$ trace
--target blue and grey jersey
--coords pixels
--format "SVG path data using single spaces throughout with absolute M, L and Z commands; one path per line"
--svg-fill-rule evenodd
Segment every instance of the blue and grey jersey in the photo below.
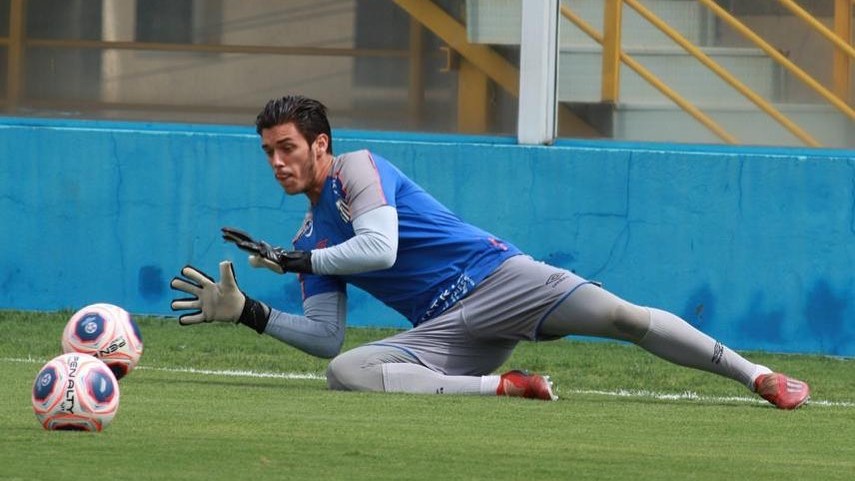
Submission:
M 363 150 L 336 156 L 317 205 L 312 205 L 294 240 L 294 248 L 300 250 L 320 250 L 338 245 L 354 237 L 353 219 L 376 208 L 389 205 L 397 211 L 398 225 L 397 253 L 394 264 L 389 268 L 349 274 L 300 274 L 304 299 L 321 293 L 344 292 L 348 283 L 364 290 L 406 317 L 415 326 L 442 313 L 464 297 L 505 260 L 521 253 L 516 247 L 482 230 L 463 221 L 407 177 L 388 161 L 373 153 Z

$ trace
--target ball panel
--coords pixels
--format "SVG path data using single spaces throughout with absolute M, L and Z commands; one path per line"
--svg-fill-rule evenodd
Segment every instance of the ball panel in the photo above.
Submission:
M 83 395 L 80 396 L 80 401 L 85 410 L 92 413 L 96 413 L 103 416 L 108 415 L 112 417 L 117 409 L 119 400 L 119 392 L 116 378 L 111 371 L 101 362 L 87 364 L 81 374 L 80 381 L 81 379 L 80 389 Z
M 59 378 L 56 367 L 48 364 L 38 375 L 33 390 L 33 399 L 39 402 L 43 402 L 47 400 L 49 396 L 53 395 L 55 390 L 56 390 Z
M 103 317 L 96 312 L 86 313 L 85 315 L 75 322 L 75 336 L 81 341 L 87 343 L 91 343 L 97 340 L 104 332 L 104 327 L 105 321 Z
M 132 329 L 132 332 L 135 337 L 136 343 L 141 346 L 143 343 L 143 338 L 140 330 L 136 322 L 135 322 L 129 315 L 127 319 Z
M 74 431 L 100 432 L 106 426 L 96 420 L 81 416 L 71 415 L 58 415 L 47 420 L 43 423 L 43 427 L 48 430 Z

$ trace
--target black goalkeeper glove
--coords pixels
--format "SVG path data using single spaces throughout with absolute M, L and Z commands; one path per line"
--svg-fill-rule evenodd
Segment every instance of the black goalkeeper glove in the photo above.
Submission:
M 238 288 L 232 263 L 228 261 L 220 262 L 220 281 L 216 282 L 213 278 L 191 266 L 185 266 L 180 272 L 183 277 L 174 277 L 169 285 L 174 289 L 189 294 L 194 297 L 176 299 L 171 302 L 172 311 L 194 311 L 182 314 L 179 318 L 179 324 L 186 325 L 216 321 L 241 323 L 254 329 L 259 333 L 263 333 L 268 321 L 270 311 L 267 306 L 248 297 Z
M 236 244 L 240 249 L 250 253 L 249 262 L 253 267 L 265 267 L 281 274 L 287 272 L 312 273 L 311 258 L 311 251 L 286 250 L 280 247 L 275 247 L 263 241 L 257 241 L 245 232 L 234 228 L 225 227 L 221 229 L 224 240 Z

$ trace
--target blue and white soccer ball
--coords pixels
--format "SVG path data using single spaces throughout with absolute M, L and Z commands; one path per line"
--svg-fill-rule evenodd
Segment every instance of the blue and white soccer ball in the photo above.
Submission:
M 118 380 L 130 373 L 137 365 L 143 352 L 143 342 L 140 330 L 127 311 L 117 305 L 99 303 L 87 306 L 77 311 L 69 320 L 64 330 L 62 338 L 62 348 L 65 353 L 78 352 L 92 355 L 103 361 L 113 372 Z
M 80 353 L 71 353 L 57 356 L 42 367 L 34 382 L 32 394 L 32 407 L 37 418 L 46 430 L 64 430 L 101 431 L 112 421 L 118 409 L 120 396 L 118 383 L 113 373 L 103 362 L 92 356 Z

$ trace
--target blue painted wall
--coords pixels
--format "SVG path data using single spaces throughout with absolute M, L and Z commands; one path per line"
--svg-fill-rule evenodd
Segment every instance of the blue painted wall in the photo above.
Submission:
M 855 151 L 742 148 L 566 141 L 550 147 L 521 147 L 510 139 L 336 131 L 333 144 L 337 153 L 366 147 L 387 158 L 467 220 L 515 243 L 533 257 L 571 269 L 634 302 L 671 310 L 733 348 L 855 356 L 855 307 L 852 299 L 855 246 Z M 219 239 L 219 226 L 234 225 L 275 243 L 288 244 L 306 209 L 305 197 L 287 197 L 271 177 L 254 133 L 250 128 L 6 118 L 0 122 L 0 308 L 34 310 L 76 309 L 92 302 L 113 302 L 137 313 L 170 314 L 168 281 L 188 262 L 213 273 L 220 259 L 234 259 L 239 283 L 246 292 L 281 309 L 299 311 L 300 300 L 297 280 L 248 267 L 242 254 Z M 401 317 L 361 292 L 352 290 L 349 319 L 353 325 L 407 326 Z

